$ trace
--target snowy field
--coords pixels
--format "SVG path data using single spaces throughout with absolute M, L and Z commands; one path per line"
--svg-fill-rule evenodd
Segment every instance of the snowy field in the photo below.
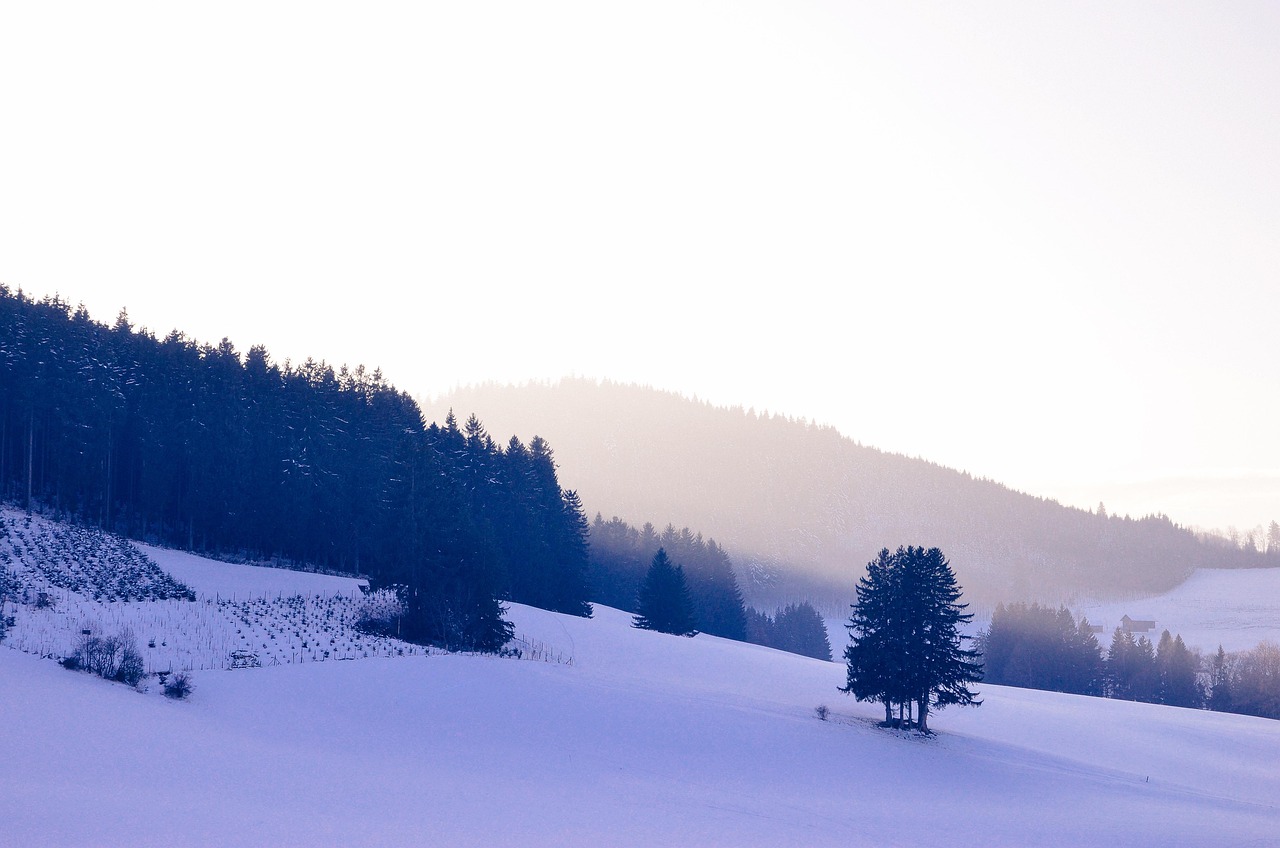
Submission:
M 1125 614 L 1135 619 L 1156 621 L 1156 629 L 1148 636 L 1155 642 L 1163 629 L 1181 635 L 1187 645 L 1211 653 L 1221 644 L 1227 651 L 1251 649 L 1264 640 L 1280 644 L 1280 568 L 1219 570 L 1198 569 L 1183 584 L 1164 594 L 1130 601 L 1086 604 L 1072 610 L 1078 616 L 1085 615 L 1091 623 L 1104 625 L 1104 632 L 1099 638 L 1105 651 L 1112 632 Z
M 527 653 L 524 660 L 454 655 L 388 657 L 196 673 L 193 697 L 181 703 L 59 668 L 54 661 L 0 649 L 0 844 L 31 846 L 189 845 L 842 846 L 984 845 L 1259 846 L 1280 843 L 1280 721 L 988 686 L 982 708 L 938 712 L 933 739 L 876 729 L 880 708 L 839 694 L 843 666 L 706 636 L 687 639 L 634 630 L 627 614 L 599 606 L 590 621 L 513 605 L 509 613 Z M 187 562 L 205 574 L 200 593 L 240 592 L 243 579 L 218 583 L 218 566 Z M 825 723 L 814 715 L 818 704 L 832 709 Z
M 179 551 L 135 543 L 136 547 L 169 574 L 193 590 L 199 598 L 243 600 L 254 599 L 268 599 L 298 595 L 310 597 L 360 597 L 360 587 L 368 583 L 364 580 L 280 569 L 220 562 Z
M 146 672 L 225 669 L 235 665 L 274 665 L 421 654 L 425 649 L 359 631 L 355 625 L 361 611 L 363 581 L 280 569 L 223 563 L 180 552 L 129 543 L 116 537 L 4 508 L 0 512 L 0 565 L 17 580 L 24 603 L 5 602 L 3 612 L 16 618 L 4 642 L 5 646 L 49 659 L 70 656 L 85 636 L 133 635 Z

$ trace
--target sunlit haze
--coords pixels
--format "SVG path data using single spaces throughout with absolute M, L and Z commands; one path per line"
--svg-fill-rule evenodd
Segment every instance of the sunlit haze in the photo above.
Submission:
M 480 381 L 522 382 L 577 375 L 633 382 L 833 425 L 861 443 L 932 460 L 1072 504 L 1138 514 L 1161 511 L 1182 524 L 1247 529 L 1280 517 L 1280 278 L 1280 7 L 1267 3 L 863 3 L 685 1 L 633 3 L 494 3 L 12 4 L 0 5 L 0 283 L 36 296 L 57 293 L 109 324 L 123 306 L 136 326 L 268 348 L 275 357 L 378 366 L 395 385 L 423 398 Z

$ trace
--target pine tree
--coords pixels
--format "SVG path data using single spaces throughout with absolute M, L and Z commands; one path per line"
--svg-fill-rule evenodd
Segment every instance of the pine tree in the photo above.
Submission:
M 799 604 L 790 604 L 778 611 L 774 619 L 776 638 L 774 646 L 786 651 L 827 661 L 832 659 L 829 640 L 825 625 L 815 608 L 807 601 Z
M 990 626 L 979 638 L 987 682 L 1011 686 L 1094 695 L 1101 694 L 1101 651 L 1096 638 L 1084 620 L 1077 624 L 1067 608 L 1054 609 L 1036 604 L 1014 603 L 997 605 Z
M 885 724 L 893 721 L 893 706 L 907 700 L 908 694 L 902 687 L 903 676 L 901 644 L 906 636 L 901 631 L 902 620 L 897 616 L 894 563 L 888 549 L 882 549 L 877 559 L 868 563 L 855 588 L 856 599 L 847 628 L 850 632 L 851 640 L 844 653 L 847 667 L 846 685 L 840 689 L 861 701 L 881 701 L 885 708 Z
M 1157 646 L 1156 659 L 1160 681 L 1159 702 L 1165 704 L 1175 706 L 1198 708 L 1204 703 L 1204 695 L 1197 678 L 1199 663 L 1197 659 L 1187 648 L 1180 635 L 1175 638 L 1165 629 Z
M 1114 698 L 1152 703 L 1159 701 L 1159 675 L 1153 645 L 1144 635 L 1135 639 L 1132 633 L 1115 628 L 1106 663 L 1109 696 Z
M 892 704 L 917 706 L 917 728 L 928 734 L 928 716 L 932 707 L 981 704 L 967 684 L 981 680 L 983 670 L 976 651 L 962 647 L 966 637 L 959 628 L 973 619 L 959 600 L 961 593 L 946 558 L 938 548 L 901 547 L 892 555 L 886 548 L 867 567 L 867 573 L 856 586 L 857 598 L 848 627 L 853 638 L 845 654 L 847 665 L 847 684 L 841 689 L 862 700 L 882 700 L 886 705 L 886 721 L 891 721 Z
M 685 636 L 696 636 L 694 613 L 683 569 L 671 562 L 663 548 L 659 548 L 653 559 L 641 588 L 637 603 L 638 612 L 634 617 L 634 627 Z
M 1233 705 L 1230 682 L 1231 672 L 1230 662 L 1221 644 L 1220 644 L 1211 664 L 1210 677 L 1210 691 L 1208 699 L 1208 708 L 1217 711 L 1232 711 Z

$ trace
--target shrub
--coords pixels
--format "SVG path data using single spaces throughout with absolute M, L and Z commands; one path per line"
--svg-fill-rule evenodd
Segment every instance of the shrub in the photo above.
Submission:
M 144 661 L 131 631 L 126 630 L 119 634 L 102 638 L 85 634 L 73 655 L 63 660 L 61 665 L 71 670 L 84 670 L 108 680 L 114 680 L 136 687 L 145 675 Z
M 358 605 L 356 626 L 359 630 L 376 635 L 393 635 L 397 633 L 400 619 L 404 613 L 404 605 L 398 593 L 392 588 L 383 588 L 371 592 L 361 598 Z
M 131 686 L 138 686 L 146 674 L 143 659 L 132 637 L 120 639 L 120 660 L 113 679 Z
M 166 697 L 179 700 L 184 699 L 190 695 L 194 688 L 188 672 L 180 671 L 171 676 L 164 685 L 164 693 Z

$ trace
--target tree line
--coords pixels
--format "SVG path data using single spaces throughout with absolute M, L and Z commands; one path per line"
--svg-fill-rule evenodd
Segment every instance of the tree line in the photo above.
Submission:
M 807 601 L 789 603 L 777 609 L 773 616 L 748 606 L 746 610 L 747 622 L 747 636 L 746 641 L 822 660 L 832 660 L 832 653 L 828 633 L 824 621 L 812 604 Z
M 654 560 L 660 550 L 673 567 L 680 567 L 692 604 L 693 630 L 742 642 L 747 639 L 746 612 L 731 560 L 723 547 L 686 527 L 679 530 L 669 523 L 660 534 L 651 522 L 638 529 L 616 516 L 606 522 L 598 512 L 590 527 L 590 581 L 593 600 L 628 612 L 639 612 L 639 601 Z
M 1265 642 L 1252 650 L 1227 654 L 1221 647 L 1212 658 L 1186 646 L 1181 636 L 1164 630 L 1155 644 L 1145 636 L 1116 627 L 1105 653 L 1087 619 L 1076 621 L 1067 609 L 1023 603 L 998 604 L 989 627 L 979 635 L 977 645 L 984 661 L 987 682 L 1019 687 L 1280 718 L 1280 648 Z
M 412 639 L 458 648 L 497 650 L 510 638 L 510 626 L 500 618 L 502 599 L 587 616 L 588 525 L 578 495 L 560 486 L 551 447 L 544 440 L 495 442 L 474 415 L 461 426 L 451 413 L 442 424 L 426 423 L 414 399 L 363 367 L 335 369 L 322 361 L 277 364 L 262 345 L 242 355 L 227 339 L 215 345 L 197 343 L 176 330 L 161 338 L 133 327 L 124 311 L 110 327 L 56 297 L 35 300 L 0 285 L 0 498 L 128 536 L 212 554 L 297 564 L 366 575 L 376 584 L 403 586 L 407 611 L 401 632 Z

